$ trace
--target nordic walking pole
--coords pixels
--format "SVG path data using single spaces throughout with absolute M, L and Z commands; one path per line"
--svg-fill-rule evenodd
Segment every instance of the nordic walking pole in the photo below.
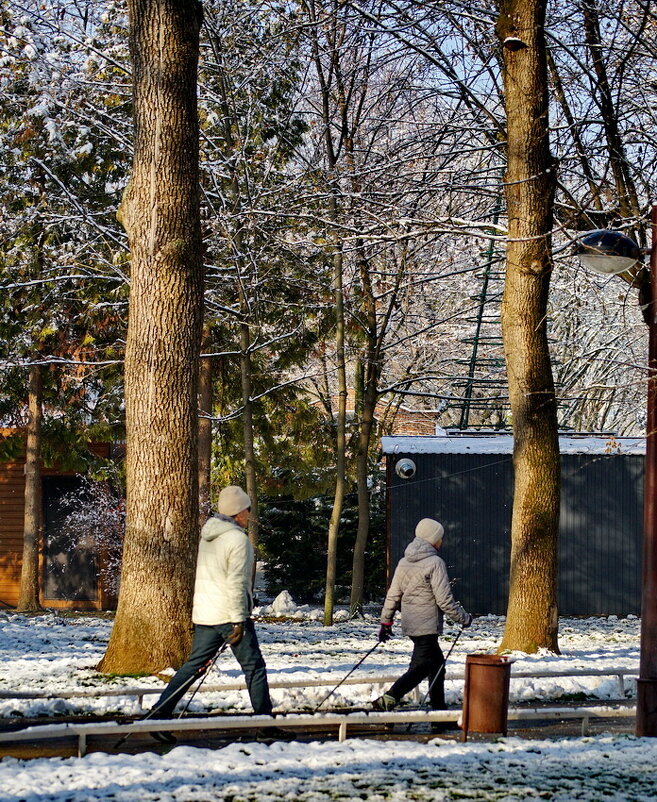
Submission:
M 449 658 L 456 644 L 464 630 L 464 627 L 461 627 L 454 640 L 440 668 L 432 680 L 427 691 L 420 704 L 421 708 L 425 705 L 434 684 L 441 673 L 441 672 L 445 671 L 447 661 Z
M 179 717 L 187 710 L 191 701 L 198 690 L 201 686 L 203 681 L 216 662 L 218 658 L 227 647 L 228 643 L 224 642 L 213 658 L 209 660 L 193 675 L 182 686 L 184 694 L 199 677 L 203 676 L 201 681 Z M 156 705 L 145 715 L 138 721 L 145 721 L 153 717 L 161 709 L 161 705 Z M 133 733 L 130 732 L 123 735 L 113 747 L 116 749 L 123 745 Z
M 345 681 L 375 650 L 383 641 L 378 641 L 352 668 L 343 678 L 320 702 L 314 709 L 312 712 L 315 713 L 324 703 Z
M 211 671 L 220 655 L 225 651 L 228 646 L 228 641 L 225 641 L 212 660 L 208 668 L 204 673 L 200 681 L 187 702 L 183 710 L 179 713 L 178 718 L 182 718 L 187 711 L 196 694 L 198 693 L 205 679 Z

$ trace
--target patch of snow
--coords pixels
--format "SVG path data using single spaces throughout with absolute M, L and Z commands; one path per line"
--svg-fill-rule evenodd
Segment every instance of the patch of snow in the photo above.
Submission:
M 83 758 L 22 760 L 7 758 L 0 761 L 0 802 L 95 802 L 99 801 L 224 802 L 239 800 L 326 802 L 337 799 L 367 799 L 373 802 L 405 802 L 409 799 L 437 802 L 462 797 L 489 802 L 548 798 L 554 802 L 613 800 L 652 801 L 657 795 L 657 739 L 605 734 L 593 737 L 534 740 L 507 737 L 485 742 L 436 739 L 426 744 L 409 741 L 279 742 L 273 744 L 237 743 L 218 750 L 179 746 L 165 755 L 149 753 L 139 755 L 92 753 Z M 106 678 L 94 670 L 105 650 L 112 627 L 111 620 L 92 616 L 68 617 L 54 613 L 35 617 L 0 611 L 0 691 L 47 691 L 53 699 L 0 699 L 0 716 L 55 715 L 67 712 L 138 712 L 136 699 L 129 696 L 61 699 L 59 693 L 97 688 L 165 687 L 160 678 Z M 360 620 L 342 620 L 329 627 L 320 625 L 321 609 L 295 605 L 289 594 L 280 594 L 276 610 L 286 611 L 284 620 L 255 622 L 271 680 L 297 680 L 296 689 L 273 689 L 272 695 L 276 711 L 315 707 L 326 695 L 327 687 L 307 687 L 308 679 L 341 680 L 377 641 L 378 617 L 369 613 Z M 559 643 L 562 653 L 514 654 L 513 671 L 638 668 L 640 623 L 636 617 L 611 618 L 561 619 Z M 333 697 L 337 704 L 361 706 L 382 692 L 376 677 L 401 674 L 408 665 L 412 645 L 395 626 L 393 639 L 376 650 L 358 670 L 362 685 L 342 685 Z M 555 701 L 576 693 L 604 700 L 618 695 L 615 679 L 607 676 L 511 679 L 511 701 Z M 460 637 L 448 663 L 447 700 L 450 707 L 462 704 L 463 680 L 454 676 L 463 672 L 466 654 L 494 652 L 503 635 L 504 617 L 481 616 Z M 251 711 L 245 691 L 200 691 L 189 710 Z M 209 686 L 243 678 L 233 654 L 223 655 L 205 684 Z M 448 649 L 456 631 L 448 630 L 441 641 Z M 628 696 L 635 691 L 628 680 Z

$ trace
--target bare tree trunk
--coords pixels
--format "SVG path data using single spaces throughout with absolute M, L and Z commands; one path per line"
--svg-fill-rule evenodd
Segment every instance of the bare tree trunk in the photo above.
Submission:
M 244 257 L 244 248 L 243 225 L 240 221 L 232 234 L 233 256 L 238 271 L 239 297 L 242 320 L 240 324 L 240 376 L 242 393 L 243 413 L 242 418 L 245 468 L 246 491 L 251 500 L 251 513 L 248 526 L 248 535 L 256 556 L 259 542 L 258 490 L 253 417 L 251 355 L 250 357 L 251 335 L 249 327 L 250 308 L 247 293 L 248 264 Z M 232 211 L 238 221 L 242 208 L 242 193 L 238 168 L 235 159 L 238 146 L 235 140 L 234 130 L 239 128 L 229 101 L 229 80 L 225 72 L 221 52 L 222 45 L 218 38 L 213 42 L 217 57 L 218 75 L 221 101 L 223 137 L 226 145 L 225 160 L 227 165 L 228 177 L 224 183 L 226 193 L 231 202 Z M 257 558 L 253 565 L 254 579 L 257 566 Z
M 367 259 L 363 255 L 359 260 L 363 299 L 362 304 L 366 337 L 365 358 L 362 368 L 362 401 L 360 410 L 356 462 L 358 505 L 358 523 L 352 563 L 352 583 L 350 603 L 350 612 L 352 616 L 361 614 L 364 594 L 365 554 L 369 536 L 370 512 L 369 453 L 372 434 L 374 427 L 380 369 L 380 346 L 385 329 L 378 336 L 377 327 L 376 304 Z
M 153 672 L 182 664 L 188 652 L 191 637 L 190 614 L 198 531 L 198 363 L 203 311 L 203 269 L 199 206 L 198 131 L 196 84 L 201 6 L 194 0 L 129 0 L 135 129 L 134 170 L 120 209 L 120 219 L 128 234 L 132 259 L 130 304 L 125 366 L 127 446 L 127 489 L 126 526 L 120 594 L 114 629 L 99 670 L 107 672 Z
M 620 214 L 624 217 L 640 216 L 641 212 L 636 190 L 624 148 L 605 64 L 602 55 L 602 41 L 600 29 L 597 0 L 583 0 L 581 4 L 584 23 L 584 35 L 590 53 L 597 79 L 595 85 L 598 103 L 603 121 L 608 150 L 609 159 L 614 179 Z
M 356 460 L 358 507 L 358 523 L 352 563 L 352 584 L 350 602 L 350 615 L 355 616 L 361 614 L 364 596 L 365 554 L 369 535 L 370 513 L 369 460 L 369 451 L 374 421 L 374 411 L 376 403 L 376 387 L 370 383 L 370 387 L 366 386 L 366 392 L 362 409 L 362 414 L 359 427 Z
M 259 536 L 257 469 L 256 465 L 253 414 L 251 369 L 250 350 L 250 334 L 248 324 L 243 322 L 240 326 L 240 367 L 243 404 L 243 431 L 245 462 L 246 491 L 251 500 L 251 513 L 249 521 L 248 534 L 255 553 L 257 552 Z M 256 569 L 256 561 L 254 561 L 254 573 Z
M 555 395 L 547 338 L 546 316 L 551 269 L 551 235 L 556 166 L 549 150 L 547 71 L 544 32 L 545 0 L 502 0 L 496 31 L 503 45 L 508 164 L 505 185 L 508 220 L 507 265 L 502 312 L 502 322 L 514 435 L 514 465 L 515 473 L 510 584 L 506 629 L 500 649 L 534 652 L 543 647 L 558 652 L 557 566 L 560 484 L 560 464 Z
M 581 166 L 582 173 L 586 179 L 592 204 L 597 212 L 603 212 L 603 203 L 601 195 L 601 188 L 593 173 L 587 153 L 579 131 L 578 124 L 572 112 L 556 65 L 549 50 L 546 54 L 548 67 L 555 95 L 568 124 L 577 156 Z M 588 223 L 589 228 L 592 223 Z
M 24 526 L 23 533 L 23 550 L 19 596 L 17 607 L 18 612 L 35 612 L 42 609 L 39 600 L 39 550 L 42 514 L 41 448 L 42 400 L 42 368 L 38 365 L 31 365 L 29 373 L 28 408 L 29 412 L 26 441 Z
M 329 626 L 333 623 L 337 566 L 337 543 L 346 487 L 346 412 L 347 390 L 345 352 L 344 302 L 343 285 L 343 259 L 341 247 L 337 244 L 334 256 L 334 292 L 336 323 L 336 353 L 338 384 L 338 408 L 336 426 L 336 479 L 333 506 L 327 534 L 327 563 L 324 614 L 324 625 Z
M 323 137 L 329 180 L 328 217 L 335 227 L 339 221 L 341 193 L 337 173 L 338 153 L 349 134 L 344 114 L 346 107 L 346 96 L 341 74 L 339 47 L 344 35 L 344 25 L 338 18 L 339 5 L 332 3 L 329 9 L 316 7 L 315 0 L 311 0 L 302 6 L 310 24 L 311 49 L 320 89 L 324 130 Z M 337 566 L 337 544 L 346 488 L 346 420 L 347 387 L 345 353 L 345 321 L 343 281 L 344 257 L 340 234 L 333 228 L 328 235 L 332 241 L 333 281 L 333 293 L 335 308 L 335 325 L 336 367 L 338 386 L 338 406 L 336 424 L 336 474 L 333 507 L 327 533 L 327 564 L 325 590 L 324 623 L 327 627 L 333 623 Z M 331 115 L 333 90 L 337 91 L 338 105 L 342 116 L 339 131 L 334 137 L 334 121 Z M 326 70 L 323 64 L 320 43 L 320 32 L 326 38 L 329 65 Z
M 211 512 L 211 473 L 212 441 L 213 387 L 213 361 L 212 356 L 200 359 L 199 380 L 198 460 L 199 504 L 199 525 L 203 526 Z

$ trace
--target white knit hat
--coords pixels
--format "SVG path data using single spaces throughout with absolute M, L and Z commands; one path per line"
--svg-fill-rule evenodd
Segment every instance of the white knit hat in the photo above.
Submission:
M 428 542 L 433 546 L 437 546 L 442 543 L 444 532 L 444 528 L 441 523 L 433 519 L 427 518 L 423 518 L 417 525 L 415 531 L 416 536 Z
M 220 491 L 217 508 L 219 513 L 231 517 L 250 507 L 251 503 L 250 497 L 238 486 L 227 486 Z

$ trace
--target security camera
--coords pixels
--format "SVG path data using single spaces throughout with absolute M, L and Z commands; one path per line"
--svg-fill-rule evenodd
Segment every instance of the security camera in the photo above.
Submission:
M 416 466 L 412 459 L 405 458 L 398 461 L 395 466 L 395 471 L 398 476 L 403 479 L 410 479 L 414 477 L 416 473 Z

